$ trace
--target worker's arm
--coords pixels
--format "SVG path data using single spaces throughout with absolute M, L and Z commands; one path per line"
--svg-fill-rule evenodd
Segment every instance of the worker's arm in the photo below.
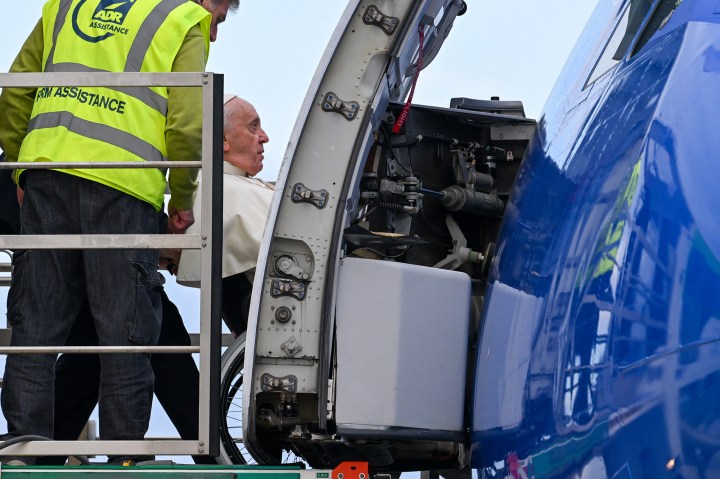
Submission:
M 26 135 L 35 96 L 36 88 L 11 88 L 5 87 L 0 95 L 0 146 L 6 155 L 6 161 L 17 161 L 22 142 Z M 39 21 L 25 42 L 10 69 L 10 73 L 36 73 L 42 71 L 42 57 L 44 45 L 42 27 L 43 22 Z
M 197 161 L 201 160 L 202 89 L 195 87 L 169 87 L 169 92 L 166 134 L 166 142 L 168 150 L 168 159 L 172 161 Z M 193 222 L 192 209 L 197 182 L 198 169 L 182 168 L 169 168 L 169 185 L 171 196 L 168 205 L 168 212 L 170 216 L 170 229 L 176 232 L 183 232 Z M 188 33 L 174 61 L 172 72 L 199 72 L 204 71 L 206 63 L 205 41 L 199 26 L 195 26 Z M 179 224 L 173 225 L 176 220 Z

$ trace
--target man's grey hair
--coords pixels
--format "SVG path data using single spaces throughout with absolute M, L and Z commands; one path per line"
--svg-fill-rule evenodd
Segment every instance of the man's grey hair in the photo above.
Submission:
M 246 100 L 243 99 L 233 94 L 225 94 L 223 112 L 223 125 L 224 131 L 232 131 L 235 123 L 237 114 L 243 110 Z M 239 101 L 233 102 L 232 100 L 237 98 Z
M 227 0 L 228 4 L 228 11 L 231 12 L 235 12 L 239 7 L 240 0 Z M 214 6 L 216 6 L 226 0 L 210 0 L 210 3 Z

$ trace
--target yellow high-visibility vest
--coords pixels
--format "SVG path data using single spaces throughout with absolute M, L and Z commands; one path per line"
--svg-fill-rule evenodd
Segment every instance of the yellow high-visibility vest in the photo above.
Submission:
M 170 72 L 176 55 L 188 31 L 199 23 L 205 39 L 205 52 L 209 51 L 210 14 L 196 3 L 185 0 L 48 0 L 43 9 L 43 31 L 44 39 L 43 72 Z M 166 160 L 165 128 L 167 116 L 168 87 L 45 87 L 38 89 L 27 134 L 20 151 L 18 162 L 50 161 L 55 162 L 133 162 Z M 153 204 L 158 210 L 163 203 L 165 188 L 165 172 L 156 168 L 60 170 L 101 183 Z

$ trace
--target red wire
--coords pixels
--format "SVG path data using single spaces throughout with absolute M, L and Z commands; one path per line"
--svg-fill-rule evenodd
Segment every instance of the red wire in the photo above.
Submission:
M 417 82 L 423 62 L 424 27 L 422 23 L 418 25 L 419 40 L 418 61 L 415 74 L 407 101 L 399 117 L 391 130 L 394 134 L 398 134 L 408 115 Z

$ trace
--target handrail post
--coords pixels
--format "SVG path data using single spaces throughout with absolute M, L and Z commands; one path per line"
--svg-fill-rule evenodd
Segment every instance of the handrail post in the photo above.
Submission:
M 209 86 L 203 89 L 203 105 L 212 105 L 212 108 L 203 108 L 203 124 L 209 123 L 214 127 L 203 130 L 203 163 L 201 211 L 202 224 L 201 273 L 200 373 L 199 408 L 199 453 L 207 453 L 216 457 L 220 452 L 219 434 L 220 426 L 220 384 L 221 294 L 221 282 L 223 238 L 222 212 L 223 170 L 223 75 L 208 77 Z

